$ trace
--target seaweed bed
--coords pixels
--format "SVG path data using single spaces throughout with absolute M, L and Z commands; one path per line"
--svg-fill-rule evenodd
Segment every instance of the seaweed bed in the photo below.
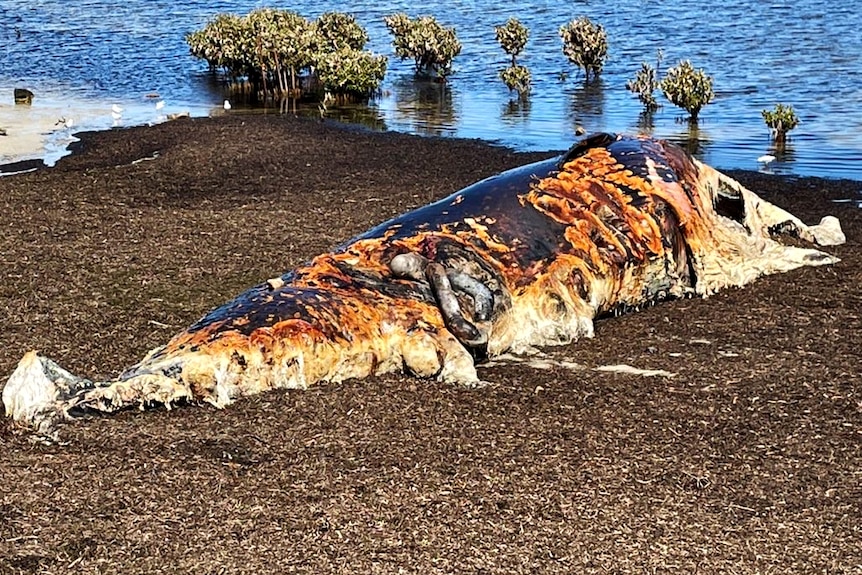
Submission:
M 110 417 L 85 419 L 62 428 L 62 444 L 42 445 L 4 418 L 0 429 L 0 573 L 594 573 L 859 573 L 862 569 L 862 318 L 862 209 L 840 199 L 858 199 L 862 182 L 732 172 L 743 183 L 810 222 L 830 213 L 840 217 L 849 242 L 830 251 L 843 259 L 839 264 L 778 275 L 705 299 L 679 300 L 597 323 L 597 337 L 544 351 L 549 359 L 573 361 L 583 368 L 506 362 L 479 371 L 489 386 L 473 390 L 397 375 L 258 396 L 221 411 L 208 407 L 126 412 Z M 35 347 L 75 373 L 104 378 L 117 373 L 210 308 L 381 221 L 449 193 L 480 178 L 549 155 L 523 154 L 478 142 L 370 132 L 293 117 L 232 115 L 82 135 L 78 150 L 53 168 L 0 178 L 0 375 L 8 375 L 24 352 Z M 606 373 L 591 368 L 619 363 L 674 373 L 672 378 Z

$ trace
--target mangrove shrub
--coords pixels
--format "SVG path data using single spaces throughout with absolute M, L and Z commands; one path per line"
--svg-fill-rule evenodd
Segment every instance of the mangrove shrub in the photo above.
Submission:
M 608 51 L 607 35 L 602 25 L 594 24 L 588 17 L 584 16 L 571 21 L 560 28 L 559 33 L 563 43 L 563 52 L 570 61 L 585 71 L 585 79 L 588 83 L 592 74 L 593 79 L 601 73 Z
M 244 44 L 249 45 L 246 49 L 251 60 L 250 70 L 245 74 L 249 79 L 259 80 L 265 93 L 270 89 L 279 93 L 288 93 L 297 94 L 299 90 L 298 77 L 305 69 L 312 65 L 315 59 L 317 44 L 314 25 L 297 13 L 288 11 L 264 8 L 252 11 L 245 18 L 246 26 Z
M 772 110 L 762 110 L 761 114 L 766 124 L 770 129 L 774 141 L 781 143 L 786 142 L 787 133 L 796 127 L 799 123 L 799 119 L 792 107 L 780 103 Z
M 231 14 L 218 14 L 210 20 L 202 30 L 190 32 L 186 35 L 185 39 L 193 56 L 205 60 L 213 71 L 220 70 L 232 75 L 246 75 L 246 68 L 249 61 L 246 48 L 243 44 L 244 39 L 248 36 L 245 24 L 241 17 Z
M 529 30 L 516 18 L 509 18 L 505 24 L 500 26 L 495 26 L 495 33 L 496 39 L 505 52 L 512 57 L 511 66 L 517 65 L 516 58 L 523 52 L 529 37 Z
M 234 89 L 248 87 L 256 94 L 297 97 L 325 90 L 349 99 L 367 98 L 378 89 L 386 69 L 386 58 L 362 51 L 369 37 L 352 15 L 332 12 L 324 14 L 316 21 L 310 21 L 293 11 L 263 8 L 254 10 L 245 16 L 218 14 L 201 29 L 185 35 L 191 54 L 206 61 L 212 70 L 224 72 Z
M 513 65 L 506 68 L 500 72 L 499 76 L 504 83 L 508 87 L 510 91 L 517 91 L 520 97 L 523 98 L 529 94 L 531 87 L 531 73 L 526 67 L 519 65 Z
M 393 36 L 393 44 L 397 56 L 403 59 L 413 59 L 415 74 L 425 76 L 436 77 L 444 81 L 452 72 L 452 62 L 461 51 L 462 46 L 458 40 L 454 28 L 445 28 L 434 17 L 426 16 L 411 19 L 403 12 L 384 17 L 385 24 Z
M 709 76 L 701 69 L 695 69 L 688 60 L 683 60 L 676 66 L 669 69 L 660 83 L 661 88 L 665 96 L 672 104 L 685 110 L 689 113 L 691 122 L 697 121 L 700 110 L 714 99 L 713 84 L 713 78 Z

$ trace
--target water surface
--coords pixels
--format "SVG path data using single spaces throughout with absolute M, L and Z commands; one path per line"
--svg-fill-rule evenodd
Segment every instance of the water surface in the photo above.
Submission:
M 526 150 L 564 149 L 574 141 L 577 126 L 589 131 L 643 131 L 684 143 L 702 159 L 721 168 L 759 169 L 757 157 L 771 153 L 779 158 L 766 169 L 779 173 L 862 179 L 862 15 L 855 0 L 715 3 L 707 5 L 680 1 L 620 0 L 613 2 L 570 2 L 467 0 L 435 4 L 430 11 L 416 11 L 414 3 L 355 0 L 349 8 L 372 37 L 368 48 L 391 57 L 383 94 L 363 110 L 328 111 L 329 115 L 359 117 L 372 126 L 421 134 L 479 138 Z M 302 0 L 286 4 L 245 1 L 89 0 L 73 2 L 53 0 L 0 0 L 0 99 L 11 101 L 12 87 L 25 86 L 37 93 L 37 105 L 53 105 L 69 117 L 87 111 L 73 129 L 98 129 L 157 121 L 166 113 L 183 111 L 202 116 L 220 108 L 225 93 L 206 71 L 205 64 L 190 57 L 183 36 L 219 12 L 244 13 L 259 6 L 289 7 L 311 19 L 328 10 L 345 10 L 344 2 Z M 382 17 L 400 10 L 414 16 L 430 12 L 446 25 L 454 25 L 464 47 L 448 87 L 413 82 L 411 63 L 396 61 Z M 624 88 L 644 60 L 654 62 L 658 48 L 665 52 L 664 69 L 685 57 L 715 77 L 716 100 L 703 110 L 696 130 L 683 121 L 684 113 L 667 102 L 649 121 L 641 116 L 641 103 Z M 599 82 L 588 85 L 563 56 L 557 30 L 564 23 L 583 14 L 606 27 L 611 55 Z M 521 63 L 532 69 L 534 90 L 527 103 L 517 103 L 496 75 L 508 59 L 495 41 L 493 27 L 516 15 L 532 32 Z M 802 121 L 782 154 L 775 151 L 759 112 L 779 102 L 792 105 Z M 111 103 L 123 105 L 123 117 L 117 122 L 109 115 Z M 153 93 L 166 102 L 164 110 L 156 110 Z M 57 149 L 66 141 L 55 135 Z

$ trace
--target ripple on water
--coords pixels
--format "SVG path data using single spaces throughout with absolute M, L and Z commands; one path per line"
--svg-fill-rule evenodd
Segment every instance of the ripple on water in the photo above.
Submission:
M 681 1 L 627 0 L 611 3 L 578 3 L 572 6 L 535 1 L 501 3 L 490 0 L 461 0 L 419 11 L 407 0 L 384 3 L 356 0 L 349 8 L 371 34 L 370 49 L 391 56 L 383 95 L 364 113 L 389 128 L 424 133 L 488 139 L 527 150 L 561 149 L 573 142 L 575 129 L 619 131 L 644 130 L 657 136 L 691 141 L 692 137 L 679 110 L 667 103 L 651 119 L 642 118 L 640 104 L 624 87 L 643 61 L 654 62 L 658 48 L 666 54 L 663 69 L 686 57 L 715 77 L 716 101 L 703 110 L 695 147 L 704 160 L 725 168 L 754 168 L 756 158 L 770 151 L 771 143 L 759 112 L 779 102 L 793 105 L 803 122 L 792 134 L 792 149 L 776 167 L 792 173 L 862 179 L 862 71 L 857 56 L 862 53 L 862 14 L 854 0 L 802 0 L 792 3 L 711 3 L 706 19 L 701 5 Z M 257 0 L 204 0 L 192 3 L 146 0 L 34 1 L 0 0 L 0 81 L 8 90 L 19 85 L 31 86 L 40 97 L 60 91 L 67 105 L 120 101 L 129 112 L 124 121 L 150 122 L 145 94 L 157 91 L 174 109 L 203 115 L 224 99 L 224 91 L 204 73 L 205 66 L 191 58 L 182 37 L 218 12 L 244 13 L 262 4 Z M 382 17 L 397 11 L 433 14 L 446 25 L 454 25 L 464 46 L 449 90 L 432 92 L 410 86 L 410 63 L 396 61 Z M 609 35 L 610 55 L 599 86 L 585 88 L 562 54 L 557 30 L 563 23 L 582 14 L 604 25 Z M 514 15 L 531 29 L 531 37 L 521 61 L 533 71 L 534 89 L 528 104 L 517 104 L 496 76 L 508 60 L 495 42 L 493 27 Z M 325 11 L 345 9 L 343 3 L 332 0 L 296 0 L 290 7 L 311 18 Z M 101 117 L 83 129 L 103 129 L 105 119 Z

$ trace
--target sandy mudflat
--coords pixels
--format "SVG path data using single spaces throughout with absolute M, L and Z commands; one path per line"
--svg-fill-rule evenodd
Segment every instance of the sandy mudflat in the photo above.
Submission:
M 194 407 L 86 419 L 63 428 L 63 445 L 41 446 L 6 421 L 0 425 L 0 573 L 805 573 L 856 574 L 862 565 L 862 210 L 833 200 L 857 198 L 862 182 L 778 177 L 736 172 L 742 182 L 810 222 L 832 213 L 841 219 L 849 242 L 830 251 L 843 259 L 836 266 L 798 270 L 706 299 L 675 301 L 597 324 L 597 338 L 546 351 L 546 369 L 521 363 L 494 365 L 479 372 L 492 385 L 475 391 L 397 375 L 246 399 L 225 410 Z M 82 135 L 81 151 L 50 168 L 0 179 L 0 374 L 7 375 L 24 352 L 35 347 L 76 373 L 107 378 L 214 306 L 383 220 L 448 194 L 475 180 L 548 154 L 520 154 L 474 142 L 373 133 L 289 117 L 229 116 Z M 593 367 L 620 363 L 672 373 L 672 378 L 594 372 Z
M 44 156 L 46 146 L 50 138 L 61 139 L 65 130 L 63 109 L 59 108 L 22 105 L 12 105 L 0 104 L 0 128 L 6 133 L 0 137 L 0 164 Z M 71 141 L 71 133 L 67 141 Z
M 0 174 L 19 171 L 44 164 L 51 166 L 60 158 L 66 155 L 68 145 L 77 139 L 75 135 L 78 131 L 98 130 L 135 125 L 150 125 L 166 121 L 168 114 L 189 114 L 189 109 L 181 106 L 168 105 L 160 110 L 156 109 L 158 94 L 143 95 L 137 100 L 126 101 L 87 99 L 73 93 L 50 91 L 36 93 L 31 105 L 13 105 L 12 90 L 0 90 L 0 119 L 0 129 L 6 133 L 0 136 Z M 195 107 L 195 115 L 206 115 L 213 112 L 217 114 L 220 110 L 209 110 L 205 107 Z M 119 106 L 120 113 L 114 118 L 113 106 Z

